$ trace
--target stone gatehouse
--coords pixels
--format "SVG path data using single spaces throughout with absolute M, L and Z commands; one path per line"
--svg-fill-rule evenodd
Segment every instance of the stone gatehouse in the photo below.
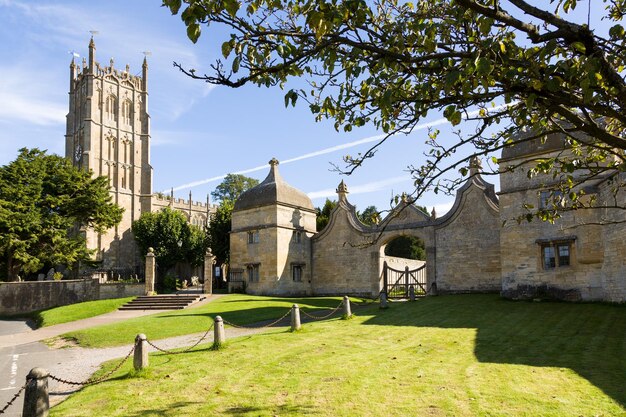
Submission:
M 626 249 L 623 238 L 626 225 L 623 209 L 608 213 L 601 210 L 565 213 L 559 222 L 553 224 L 537 221 L 521 223 L 512 220 L 518 218 L 524 202 L 540 203 L 555 183 L 540 177 L 530 180 L 523 169 L 501 174 L 501 191 L 496 195 L 493 185 L 482 179 L 478 160 L 471 165 L 469 178 L 458 191 L 453 207 L 443 217 L 429 216 L 403 200 L 379 225 L 367 226 L 358 219 L 355 208 L 348 200 L 348 189 L 342 180 L 337 189 L 338 204 L 331 214 L 329 224 L 322 230 L 316 232 L 315 213 L 311 200 L 303 193 L 288 185 L 278 173 L 278 161 L 272 159 L 268 176 L 262 183 L 242 195 L 235 206 L 232 218 L 231 247 L 231 276 L 244 281 L 247 293 L 274 295 L 329 295 L 346 294 L 376 297 L 383 288 L 383 266 L 385 262 L 385 246 L 399 236 L 415 236 L 425 243 L 427 288 L 443 293 L 474 292 L 498 292 L 509 298 L 554 298 L 575 301 L 586 300 L 626 302 L 626 262 L 622 252 Z M 540 143 L 508 148 L 503 154 L 501 164 L 516 163 L 532 154 L 562 151 L 562 140 L 553 139 L 545 144 Z M 606 179 L 586 186 L 602 200 L 611 198 Z M 599 225 L 600 218 L 609 218 L 614 224 Z M 626 201 L 621 192 L 618 197 Z

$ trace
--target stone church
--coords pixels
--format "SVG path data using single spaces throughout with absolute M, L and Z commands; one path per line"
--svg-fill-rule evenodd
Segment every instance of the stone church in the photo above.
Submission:
M 124 68 L 115 68 L 113 58 L 106 67 L 96 61 L 96 47 L 92 38 L 89 44 L 89 56 L 79 65 L 72 59 L 70 67 L 69 109 L 65 140 L 65 155 L 77 166 L 110 179 L 113 201 L 124 209 L 123 219 L 119 225 L 103 234 L 96 233 L 92 230 L 84 230 L 88 249 L 95 249 L 95 259 L 101 262 L 101 268 L 128 274 L 138 273 L 145 254 L 139 254 L 131 230 L 132 222 L 139 219 L 142 213 L 156 211 L 168 207 L 183 212 L 191 224 L 200 226 L 206 224 L 211 211 L 215 209 L 208 202 L 193 202 L 190 194 L 188 200 L 173 198 L 173 191 L 168 197 L 152 191 L 153 168 L 150 164 L 150 117 L 148 111 L 148 62 L 144 59 L 140 76 L 132 75 L 128 65 Z

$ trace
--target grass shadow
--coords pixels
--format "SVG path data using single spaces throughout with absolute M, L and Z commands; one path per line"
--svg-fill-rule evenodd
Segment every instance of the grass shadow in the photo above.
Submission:
M 553 302 L 537 303 L 505 300 L 493 295 L 456 295 L 424 298 L 416 302 L 396 303 L 388 310 L 368 309 L 367 313 L 373 315 L 363 323 L 369 325 L 381 325 L 476 329 L 474 353 L 477 359 L 482 362 L 526 365 L 540 367 L 559 367 L 571 369 L 600 389 L 622 406 L 626 408 L 626 385 L 624 381 L 626 368 L 626 306 L 593 303 L 577 304 Z

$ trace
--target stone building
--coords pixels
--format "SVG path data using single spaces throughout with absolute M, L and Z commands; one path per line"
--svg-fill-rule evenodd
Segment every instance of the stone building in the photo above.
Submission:
M 272 160 L 269 174 L 263 183 L 242 195 L 233 212 L 231 243 L 231 279 L 242 280 L 248 293 L 280 295 L 328 295 L 347 294 L 374 297 L 390 288 L 386 278 L 389 270 L 385 247 L 398 236 L 412 236 L 424 242 L 426 255 L 424 284 L 415 283 L 425 292 L 453 293 L 464 292 L 498 292 L 509 298 L 553 298 L 574 301 L 586 300 L 626 302 L 626 262 L 624 257 L 626 222 L 624 211 L 602 209 L 565 212 L 555 225 L 539 221 L 519 223 L 515 221 L 523 212 L 524 203 L 545 204 L 557 180 L 539 177 L 527 178 L 525 161 L 538 156 L 547 156 L 563 151 L 563 140 L 557 137 L 545 142 L 525 143 L 504 150 L 501 165 L 519 165 L 517 169 L 501 173 L 501 191 L 496 195 L 494 187 L 481 177 L 479 161 L 472 161 L 469 178 L 458 191 L 453 207 L 443 217 L 429 216 L 404 200 L 378 225 L 367 226 L 358 219 L 354 205 L 349 204 L 347 187 L 342 181 L 337 189 L 338 201 L 327 226 L 321 231 L 315 231 L 315 217 L 310 200 L 302 193 L 287 185 L 278 174 L 278 161 Z M 595 195 L 601 203 L 615 197 L 624 205 L 626 197 L 623 192 L 613 193 L 615 184 L 624 180 L 614 172 L 581 185 L 589 195 Z M 406 271 L 411 263 L 406 259 Z
M 119 225 L 103 234 L 99 234 L 92 230 L 84 230 L 88 248 L 96 250 L 95 259 L 101 261 L 102 268 L 135 273 L 143 263 L 142 258 L 144 254 L 139 254 L 131 230 L 132 222 L 138 219 L 143 212 L 157 211 L 164 207 L 169 207 L 183 212 L 192 224 L 199 225 L 206 224 L 210 211 L 215 209 L 207 202 L 193 202 L 190 195 L 189 201 L 152 193 L 153 168 L 150 164 L 150 117 L 148 113 L 148 62 L 144 59 L 140 76 L 133 76 L 128 65 L 121 69 L 115 68 L 113 58 L 106 67 L 96 62 L 96 48 L 92 38 L 89 45 L 89 57 L 78 66 L 73 58 L 70 67 L 69 109 L 65 140 L 65 155 L 77 166 L 110 179 L 113 201 L 124 209 L 123 219 Z
M 609 208 L 569 211 L 561 211 L 561 217 L 553 224 L 537 221 L 519 223 L 514 220 L 525 214 L 524 203 L 543 209 L 558 203 L 561 192 L 557 187 L 561 178 L 542 175 L 528 177 L 527 172 L 535 158 L 567 157 L 570 151 L 562 136 L 551 134 L 544 143 L 538 140 L 521 140 L 515 145 L 504 149 L 500 161 L 501 167 L 516 166 L 514 170 L 504 169 L 500 177 L 499 205 L 503 226 L 500 230 L 502 277 L 502 294 L 511 298 L 553 298 L 577 301 L 581 300 L 622 302 L 626 301 L 626 265 L 623 253 L 626 249 L 626 243 L 623 238 L 626 231 L 626 215 L 623 208 Z M 587 200 L 595 198 L 599 206 L 626 206 L 625 194 L 619 190 L 624 181 L 623 175 L 615 171 L 603 171 L 589 179 L 584 171 L 571 173 L 577 190 L 583 189 Z
M 249 294 L 285 294 L 312 295 L 311 237 L 316 232 L 316 212 L 310 199 L 302 192 L 288 185 L 282 178 L 278 170 L 278 161 L 273 159 L 269 162 L 271 170 L 263 182 L 242 194 L 235 204 L 232 216 L 230 242 L 231 254 L 237 254 L 231 260 L 230 270 L 232 281 L 243 281 Z

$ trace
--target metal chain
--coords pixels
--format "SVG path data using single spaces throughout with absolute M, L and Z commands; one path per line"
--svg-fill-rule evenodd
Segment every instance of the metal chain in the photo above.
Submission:
M 0 410 L 0 414 L 4 414 L 4 413 L 17 399 L 22 393 L 25 389 L 29 381 L 27 381 L 27 383 L 22 386 L 19 390 L 7 404 L 1 409 Z
M 322 320 L 328 318 L 334 314 L 339 310 L 343 304 L 343 300 L 339 305 L 328 314 L 323 316 L 317 316 L 306 313 L 304 310 L 300 309 L 301 313 L 306 317 L 310 318 L 314 320 Z
M 78 382 L 66 380 L 55 376 L 51 374 L 48 375 L 49 378 L 58 382 L 63 383 L 70 385 L 84 386 L 96 384 L 102 382 L 114 373 L 121 368 L 121 367 L 135 350 L 135 344 L 133 346 L 127 355 L 120 361 L 116 367 L 106 374 L 99 378 L 95 379 L 89 379 L 83 382 Z
M 286 317 L 291 313 L 291 309 L 289 309 L 289 311 L 281 317 L 278 319 L 270 323 L 256 326 L 252 325 L 242 326 L 244 325 L 238 325 L 223 319 L 223 322 L 226 324 L 236 328 L 247 329 L 261 329 L 271 327 L 283 320 Z
M 378 302 L 380 295 L 380 293 L 378 297 L 367 301 L 362 303 L 352 303 L 351 301 L 351 305 L 356 307 L 358 308 L 368 306 L 377 302 Z
M 168 354 L 180 354 L 189 352 L 191 350 L 197 346 L 206 338 L 208 334 L 214 326 L 214 322 L 199 340 L 191 346 L 183 350 L 179 351 L 174 351 L 161 348 L 157 346 L 149 340 L 147 338 L 146 341 L 147 343 L 154 348 L 159 351 Z

